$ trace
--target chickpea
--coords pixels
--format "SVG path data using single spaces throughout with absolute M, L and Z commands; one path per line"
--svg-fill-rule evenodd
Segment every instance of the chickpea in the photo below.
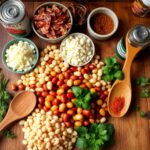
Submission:
M 74 120 L 77 121 L 77 120 L 81 121 L 83 119 L 83 115 L 81 114 L 77 114 L 74 116 Z
M 71 102 L 69 102 L 66 104 L 67 108 L 72 108 L 73 107 L 73 103 Z
M 71 79 L 70 78 L 67 82 L 67 86 L 71 87 L 73 84 L 73 80 Z
M 76 126 L 74 127 L 78 127 L 82 126 L 82 122 L 80 121 L 75 121 L 74 125 Z
M 81 108 L 77 108 L 77 112 L 78 114 L 82 114 L 83 109 Z
M 66 106 L 63 102 L 62 104 L 59 105 L 59 111 L 62 112 L 65 110 Z

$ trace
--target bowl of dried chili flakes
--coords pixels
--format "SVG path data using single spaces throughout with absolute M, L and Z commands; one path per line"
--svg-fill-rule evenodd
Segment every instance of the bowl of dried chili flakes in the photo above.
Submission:
M 67 7 L 60 3 L 54 2 L 48 2 L 38 6 L 35 10 L 33 16 L 32 26 L 33 30 L 39 38 L 40 38 L 51 43 L 58 43 L 64 39 L 69 33 L 72 27 L 73 23 L 73 18 L 71 13 Z

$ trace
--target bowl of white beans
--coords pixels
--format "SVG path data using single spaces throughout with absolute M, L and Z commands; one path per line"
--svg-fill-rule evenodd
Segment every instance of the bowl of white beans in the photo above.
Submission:
M 95 47 L 93 41 L 86 35 L 82 33 L 73 33 L 68 36 L 62 41 L 60 46 L 61 54 L 62 57 L 64 61 L 72 66 L 77 66 L 77 67 L 86 65 L 87 64 L 90 62 L 95 54 Z

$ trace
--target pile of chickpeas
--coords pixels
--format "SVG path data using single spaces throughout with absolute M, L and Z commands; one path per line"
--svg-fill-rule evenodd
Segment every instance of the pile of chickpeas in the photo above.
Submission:
M 59 117 L 53 115 L 51 111 L 46 112 L 43 110 L 36 109 L 32 114 L 33 115 L 28 116 L 27 120 L 26 121 L 24 120 L 20 121 L 19 125 L 23 126 L 22 130 L 24 133 L 24 140 L 21 142 L 25 145 L 26 145 L 28 150 L 72 150 L 77 138 L 77 132 L 72 128 L 65 128 L 65 124 L 63 123 L 61 118 L 57 118 Z
M 21 78 L 18 82 L 18 87 L 22 85 L 25 86 L 25 90 L 29 90 L 34 92 L 37 96 L 38 100 L 38 109 L 42 109 L 46 112 L 50 110 L 52 111 L 54 115 L 61 117 L 67 127 L 73 126 L 77 127 L 82 126 L 87 126 L 96 122 L 101 122 L 101 123 L 105 122 L 108 114 L 107 107 L 107 103 L 106 99 L 108 95 L 111 85 L 109 82 L 107 83 L 101 79 L 102 77 L 102 68 L 104 64 L 100 59 L 100 56 L 96 55 L 92 61 L 88 64 L 82 67 L 75 67 L 63 62 L 59 48 L 55 45 L 48 45 L 41 53 L 40 61 L 36 68 L 31 72 L 21 76 Z M 75 108 L 74 102 L 76 99 L 71 89 L 73 85 L 74 86 L 79 86 L 82 88 L 88 88 L 92 94 L 92 92 L 96 92 L 98 95 L 98 99 L 95 101 L 91 101 L 91 106 L 90 110 L 85 110 L 82 108 Z

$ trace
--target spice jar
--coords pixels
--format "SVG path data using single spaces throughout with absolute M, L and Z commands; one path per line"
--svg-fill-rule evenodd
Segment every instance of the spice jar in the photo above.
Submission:
M 135 1 L 131 4 L 131 8 L 134 14 L 140 17 L 144 17 L 146 14 L 150 12 L 150 0 L 133 0 Z

